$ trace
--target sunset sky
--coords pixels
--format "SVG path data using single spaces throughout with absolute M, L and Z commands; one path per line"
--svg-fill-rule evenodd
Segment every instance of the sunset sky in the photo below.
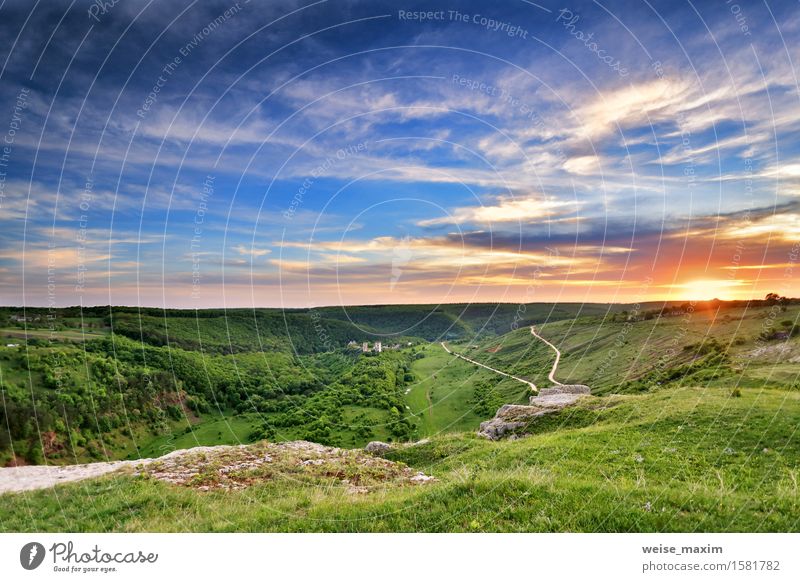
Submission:
M 727 299 L 800 294 L 800 90 L 800 10 L 796 1 L 758 3 L 690 2 L 402 2 L 352 1 L 284 2 L 181 2 L 121 0 L 114 6 L 76 2 L 4 2 L 0 8 L 0 47 L 9 57 L 2 65 L 0 135 L 0 305 L 124 304 L 181 307 L 226 307 L 496 301 L 631 302 L 662 299 Z

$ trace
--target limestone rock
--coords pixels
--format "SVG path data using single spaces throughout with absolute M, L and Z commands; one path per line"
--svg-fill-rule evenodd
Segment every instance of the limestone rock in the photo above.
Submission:
M 506 404 L 501 407 L 497 412 L 494 418 L 488 421 L 481 423 L 478 434 L 491 440 L 497 440 L 507 435 L 512 436 L 515 432 L 525 428 L 538 417 L 555 412 L 556 409 L 543 408 L 536 406 L 530 406 Z
M 563 384 L 541 389 L 539 393 L 540 396 L 547 396 L 555 394 L 591 394 L 591 388 L 585 385 L 575 384 L 570 385 L 566 384 Z
M 530 397 L 530 405 L 548 408 L 560 409 L 573 404 L 583 396 L 581 394 L 561 393 L 553 394 L 534 396 Z
M 390 444 L 379 441 L 371 441 L 366 445 L 365 450 L 367 452 L 374 455 L 380 456 L 390 451 L 393 448 Z

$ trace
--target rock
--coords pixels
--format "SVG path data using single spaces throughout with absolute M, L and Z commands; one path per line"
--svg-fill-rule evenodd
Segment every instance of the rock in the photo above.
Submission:
M 497 440 L 507 435 L 512 435 L 528 426 L 538 417 L 555 412 L 556 408 L 543 408 L 536 406 L 530 406 L 506 404 L 501 407 L 497 412 L 494 418 L 488 421 L 481 423 L 478 434 L 491 440 Z
M 564 384 L 563 385 L 559 385 L 548 388 L 541 389 L 539 393 L 540 396 L 548 396 L 556 394 L 591 394 L 591 388 L 585 385 L 575 384 L 570 385 Z
M 547 408 L 552 408 L 559 409 L 573 404 L 583 396 L 581 394 L 563 393 L 557 393 L 553 394 L 534 396 L 530 398 L 530 404 L 536 406 Z
M 541 389 L 538 394 L 530 398 L 530 404 L 536 406 L 559 409 L 574 404 L 581 396 L 591 394 L 591 390 L 589 386 L 576 384 L 570 385 L 564 384 Z
M 434 477 L 426 475 L 422 472 L 418 472 L 418 473 L 410 478 L 409 481 L 416 484 L 422 484 L 437 480 Z
M 408 444 L 407 446 L 413 447 L 416 446 L 420 446 L 425 445 L 431 442 L 429 438 L 424 438 L 422 439 Z
M 392 446 L 390 444 L 379 441 L 371 441 L 366 445 L 365 450 L 367 452 L 374 455 L 380 456 L 392 450 Z
M 373 455 L 359 449 L 347 450 L 304 441 L 273 443 L 263 441 L 251 445 L 203 447 L 174 451 L 156 459 L 146 459 L 67 466 L 31 466 L 8 468 L 0 468 L 0 496 L 4 493 L 46 488 L 62 483 L 92 478 L 120 470 L 122 478 L 137 477 L 153 478 L 175 486 L 189 487 L 201 491 L 244 489 L 256 484 L 276 480 L 295 480 L 299 483 L 328 481 L 335 477 L 348 492 L 361 494 L 392 486 L 416 486 L 436 480 L 402 464 L 380 457 L 375 451 L 385 452 L 395 447 L 386 443 L 378 442 L 370 443 L 367 448 Z M 339 481 L 338 476 L 343 472 L 350 476 L 349 480 Z

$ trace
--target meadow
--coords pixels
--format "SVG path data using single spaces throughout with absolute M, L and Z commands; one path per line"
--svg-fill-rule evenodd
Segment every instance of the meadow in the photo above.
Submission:
M 347 314 L 331 309 L 291 316 L 308 318 L 293 336 L 281 336 L 280 314 L 217 313 L 149 312 L 138 315 L 128 308 L 102 318 L 94 311 L 84 319 L 66 310 L 53 330 L 37 322 L 0 321 L 5 343 L 0 348 L 4 432 L 0 430 L 0 462 L 7 464 L 68 464 L 101 460 L 158 457 L 173 450 L 208 445 L 304 440 L 354 450 L 376 439 L 390 444 L 386 458 L 436 478 L 423 486 L 388 484 L 355 493 L 334 476 L 311 481 L 277 473 L 239 491 L 202 491 L 125 473 L 39 491 L 3 495 L 0 530 L 14 531 L 797 531 L 800 409 L 800 307 L 796 301 L 626 306 L 529 306 L 521 313 L 518 306 L 403 306 L 390 309 L 358 308 Z M 475 432 L 502 404 L 525 404 L 532 393 L 529 386 L 446 353 L 441 342 L 470 358 L 546 387 L 555 352 L 530 334 L 530 325 L 562 351 L 557 380 L 591 385 L 593 396 L 537 421 L 522 438 L 488 442 Z M 384 351 L 362 353 L 360 344 L 383 339 Z M 301 350 L 294 350 L 304 333 L 318 337 Z M 136 339 L 137 328 L 152 327 Z
M 800 418 L 800 392 L 744 388 L 740 397 L 732 397 L 728 389 L 689 387 L 647 394 L 600 397 L 550 418 L 535 434 L 518 440 L 490 442 L 469 433 L 441 434 L 420 445 L 398 447 L 388 457 L 434 476 L 438 481 L 422 485 L 379 489 L 355 495 L 335 482 L 309 485 L 290 479 L 269 480 L 240 491 L 200 491 L 141 477 L 117 475 L 34 492 L 6 495 L 0 505 L 0 529 L 6 531 L 230 531 L 378 532 L 581 531 L 589 532 L 800 531 L 800 499 L 798 489 L 800 448 L 796 434 Z

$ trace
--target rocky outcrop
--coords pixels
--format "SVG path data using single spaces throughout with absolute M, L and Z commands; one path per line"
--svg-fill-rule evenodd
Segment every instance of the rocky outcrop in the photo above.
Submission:
M 591 394 L 591 389 L 589 386 L 577 384 L 561 384 L 556 386 L 541 389 L 539 393 L 540 396 L 546 396 L 556 394 Z
M 201 491 L 222 490 L 239 490 L 255 485 L 280 480 L 313 486 L 337 486 L 347 493 L 367 493 L 388 487 L 415 486 L 435 482 L 434 478 L 412 469 L 403 464 L 384 459 L 361 450 L 347 450 L 304 441 L 293 441 L 281 443 L 262 442 L 249 445 L 200 447 L 174 451 L 159 458 L 65 466 L 30 466 L 0 469 L 0 494 L 46 488 L 60 484 L 92 478 L 119 471 L 126 475 L 158 480 L 172 485 L 187 487 Z M 391 448 L 387 443 L 376 444 Z
M 559 385 L 549 388 L 541 389 L 538 394 L 530 398 L 530 404 L 536 406 L 559 409 L 573 404 L 585 395 L 589 395 L 591 390 L 588 386 L 582 385 Z
M 388 487 L 425 484 L 436 480 L 401 464 L 371 455 L 361 450 L 347 450 L 304 441 L 293 441 L 282 443 L 259 443 L 234 447 L 200 447 L 170 454 L 138 467 L 134 474 L 201 491 L 222 490 L 240 490 L 251 486 L 279 480 L 289 480 L 297 484 L 340 486 L 347 494 L 366 493 Z
M 508 436 L 515 435 L 522 431 L 539 417 L 555 412 L 558 409 L 552 408 L 544 408 L 537 406 L 531 406 L 507 404 L 501 407 L 497 412 L 494 418 L 488 421 L 481 423 L 478 434 L 491 440 L 497 440 Z
M 379 441 L 370 441 L 365 447 L 365 451 L 369 453 L 377 456 L 381 456 L 386 453 L 392 450 L 392 446 L 387 443 Z
M 581 394 L 557 393 L 557 394 L 533 396 L 530 399 L 530 405 L 546 408 L 560 409 L 573 404 L 579 400 L 582 396 Z
M 537 395 L 530 398 L 530 406 L 509 404 L 502 406 L 491 420 L 481 423 L 478 434 L 491 440 L 497 440 L 505 437 L 518 436 L 525 433 L 529 426 L 543 416 L 554 413 L 564 408 L 572 405 L 592 392 L 588 386 L 580 385 L 561 385 L 550 388 L 542 389 Z

